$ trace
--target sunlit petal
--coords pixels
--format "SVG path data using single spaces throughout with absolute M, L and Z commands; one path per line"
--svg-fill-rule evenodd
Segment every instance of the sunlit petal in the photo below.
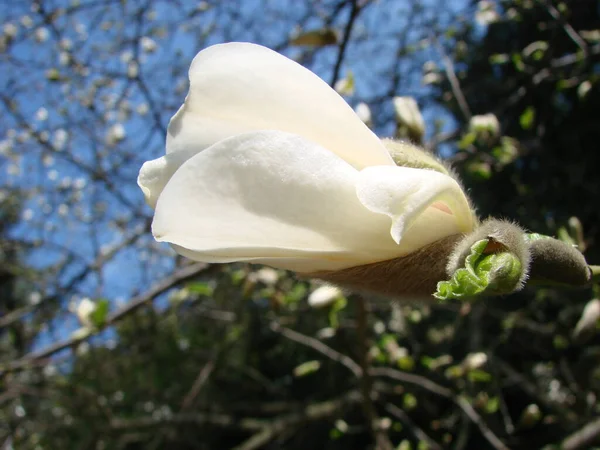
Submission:
M 247 43 L 230 43 L 213 46 L 202 51 L 195 58 L 190 69 L 190 90 L 185 103 L 170 122 L 167 139 L 167 153 L 193 149 L 200 151 L 225 138 L 246 132 L 258 130 L 278 130 L 300 135 L 336 154 L 350 164 L 359 169 L 371 165 L 393 165 L 393 161 L 379 140 L 357 116 L 350 106 L 320 78 L 302 66 L 267 48 Z

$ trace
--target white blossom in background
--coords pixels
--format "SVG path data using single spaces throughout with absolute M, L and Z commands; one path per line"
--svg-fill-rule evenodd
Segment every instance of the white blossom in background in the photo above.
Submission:
M 30 16 L 26 15 L 24 16 L 22 16 L 20 21 L 22 25 L 26 28 L 30 28 L 32 27 L 34 23 L 32 18 Z
M 142 116 L 146 115 L 149 111 L 149 105 L 146 103 L 140 103 L 136 108 L 136 112 L 141 116 Z
M 97 306 L 91 299 L 87 298 L 83 298 L 79 302 L 74 311 L 81 325 L 85 327 L 92 327 L 93 325 L 91 318 L 92 313 L 96 310 Z
M 77 22 L 74 27 L 75 30 L 80 40 L 86 40 L 88 37 L 87 26 L 81 22 Z
M 25 209 L 22 214 L 22 218 L 23 220 L 28 221 L 32 219 L 34 215 L 32 210 L 30 209 Z
M 371 111 L 369 107 L 366 103 L 362 102 L 358 103 L 360 104 L 357 104 L 354 110 L 357 115 L 361 121 L 371 128 L 372 125 L 372 116 Z
M 316 308 L 323 308 L 328 306 L 334 303 L 338 299 L 344 295 L 341 289 L 335 286 L 329 285 L 325 285 L 319 287 L 310 293 L 308 297 L 308 303 L 311 307 Z
M 56 150 L 63 150 L 67 141 L 68 137 L 68 134 L 66 130 L 62 129 L 57 129 L 54 133 L 52 141 L 52 144 Z
M 122 141 L 126 138 L 126 131 L 124 127 L 121 123 L 116 123 L 108 129 L 106 136 L 106 140 L 107 144 L 112 145 Z
M 490 133 L 493 136 L 499 136 L 500 132 L 500 124 L 498 118 L 492 113 L 481 115 L 477 115 L 472 117 L 469 122 L 469 130 L 477 133 L 486 132 Z
M 149 205 L 155 209 L 152 231 L 156 241 L 171 243 L 178 253 L 195 260 L 216 263 L 245 261 L 303 273 L 342 269 L 404 256 L 447 236 L 473 230 L 474 217 L 464 192 L 453 178 L 440 171 L 397 166 L 385 145 L 359 118 L 348 104 L 322 80 L 307 69 L 267 48 L 247 43 L 230 43 L 210 47 L 197 54 L 189 70 L 190 89 L 183 106 L 171 120 L 167 134 L 165 157 L 144 163 L 137 180 Z
M 140 39 L 140 43 L 143 51 L 150 53 L 154 52 L 157 48 L 157 44 L 156 43 L 152 38 L 145 36 Z
M 67 38 L 62 38 L 59 42 L 59 44 L 60 48 L 66 51 L 68 51 L 72 50 L 73 46 L 73 43 L 71 39 Z
M 41 302 L 42 298 L 42 296 L 40 292 L 34 291 L 35 292 L 31 292 L 29 296 L 29 304 L 33 306 L 37 305 Z
M 13 143 L 11 139 L 5 139 L 1 141 L 0 142 L 0 155 L 7 156 L 8 156 L 12 149 L 13 145 Z
M 8 175 L 15 176 L 17 176 L 21 174 L 21 170 L 20 165 L 16 164 L 9 164 L 7 167 L 6 171 Z
M 12 38 L 16 37 L 16 36 L 18 32 L 18 26 L 12 23 L 5 23 L 3 27 L 3 34 L 7 37 Z
M 87 184 L 87 180 L 84 178 L 80 177 L 74 180 L 73 186 L 74 188 L 79 190 L 83 189 L 86 185 Z
M 35 29 L 35 40 L 40 43 L 47 41 L 49 37 L 49 32 L 47 28 L 42 27 Z
M 423 69 L 422 67 L 423 72 L 422 83 L 424 85 L 439 84 L 443 78 L 438 68 L 437 64 L 433 61 L 428 61 L 423 64 Z
M 477 11 L 475 17 L 476 22 L 482 26 L 486 26 L 499 20 L 500 16 L 496 10 L 495 3 L 490 0 L 480 0 L 477 5 Z
M 49 113 L 48 112 L 46 108 L 42 107 L 41 107 L 36 111 L 35 115 L 35 119 L 38 121 L 46 121 L 48 118 Z
M 139 66 L 137 62 L 133 61 L 132 61 L 128 63 L 127 72 L 127 74 L 129 78 L 135 78 L 138 76 L 139 72 Z
M 463 366 L 468 370 L 472 370 L 479 369 L 484 366 L 488 362 L 488 358 L 486 354 L 482 352 L 472 353 L 468 354 L 463 362 Z
M 51 155 L 44 155 L 42 159 L 42 162 L 45 167 L 49 167 L 53 165 L 55 161 L 53 156 Z
M 411 97 L 404 97 L 398 96 L 393 98 L 393 102 L 396 118 L 398 124 L 407 127 L 411 133 L 417 136 L 423 136 L 425 132 L 425 123 L 415 99 Z
M 262 283 L 268 286 L 271 286 L 276 284 L 279 278 L 279 273 L 275 270 L 271 268 L 265 267 L 249 274 L 249 278 L 253 281 L 257 281 Z
M 126 50 L 121 53 L 120 58 L 121 62 L 125 63 L 129 63 L 133 58 L 134 56 L 132 51 L 130 50 Z
M 69 53 L 64 51 L 63 51 L 59 53 L 59 64 L 62 66 L 67 66 L 71 61 L 71 57 Z

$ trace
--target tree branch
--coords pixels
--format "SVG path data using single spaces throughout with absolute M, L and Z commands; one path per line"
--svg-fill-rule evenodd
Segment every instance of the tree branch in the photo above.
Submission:
M 9 372 L 26 369 L 37 361 L 51 356 L 63 350 L 71 347 L 84 341 L 137 310 L 168 290 L 211 269 L 214 270 L 220 266 L 216 265 L 211 265 L 204 263 L 195 263 L 178 270 L 145 293 L 133 298 L 129 303 L 119 310 L 108 316 L 105 322 L 101 327 L 91 330 L 86 334 L 82 336 L 75 336 L 65 340 L 56 343 L 41 350 L 27 354 L 21 358 L 4 365 L 0 366 L 0 377 Z

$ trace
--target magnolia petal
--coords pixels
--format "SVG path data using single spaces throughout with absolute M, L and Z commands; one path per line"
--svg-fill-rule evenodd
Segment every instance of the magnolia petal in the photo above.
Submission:
M 144 163 L 139 173 L 137 181 L 138 185 L 141 189 L 149 206 L 155 208 L 160 194 L 172 176 L 182 164 L 197 153 L 195 149 L 185 150 L 169 154 L 163 157 Z
M 407 246 L 395 244 L 389 235 L 389 219 L 381 214 L 374 214 L 363 206 L 356 195 L 356 184 L 360 177 L 356 169 L 329 151 L 299 136 L 276 131 L 261 131 L 232 137 L 218 143 L 187 160 L 170 179 L 158 199 L 152 231 L 157 240 L 169 242 L 180 254 L 197 260 L 211 262 L 250 261 L 302 272 L 339 269 L 400 256 L 407 253 Z
M 435 171 L 403 167 L 378 166 L 361 170 L 356 190 L 358 197 L 365 207 L 374 212 L 388 216 L 392 221 L 390 233 L 395 242 L 409 241 L 418 248 L 424 246 L 448 235 L 450 229 L 460 232 L 472 231 L 473 225 L 473 216 L 466 198 L 458 183 L 451 177 Z M 448 208 L 437 206 L 437 202 L 443 203 Z M 410 238 L 404 235 L 410 230 Z M 418 220 L 419 226 L 414 223 Z
M 350 106 L 319 77 L 295 62 L 265 47 L 247 43 L 229 43 L 210 47 L 202 51 L 194 58 L 189 72 L 190 90 L 184 104 L 172 119 L 169 125 L 167 139 L 167 153 L 193 149 L 200 151 L 221 140 L 240 133 L 259 130 L 278 130 L 300 135 L 326 148 L 358 169 L 371 165 L 394 165 L 393 161 L 379 140 L 357 116 Z

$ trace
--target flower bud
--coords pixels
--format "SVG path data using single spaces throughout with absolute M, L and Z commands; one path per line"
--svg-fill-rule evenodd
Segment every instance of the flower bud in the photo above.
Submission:
M 598 325 L 600 322 L 600 299 L 593 299 L 588 302 L 584 308 L 582 314 L 573 331 L 573 340 L 579 343 L 582 343 L 588 340 L 594 333 L 598 331 Z
M 469 130 L 475 133 L 479 136 L 489 135 L 493 137 L 498 137 L 500 133 L 500 125 L 498 120 L 496 116 L 491 113 L 486 114 L 473 116 L 469 122 Z

